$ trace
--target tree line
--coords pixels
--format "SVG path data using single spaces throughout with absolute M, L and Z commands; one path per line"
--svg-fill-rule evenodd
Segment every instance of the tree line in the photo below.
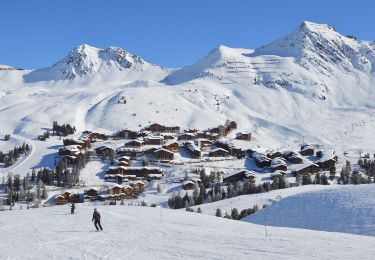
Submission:
M 4 167 L 8 167 L 14 164 L 21 156 L 26 154 L 29 150 L 30 152 L 30 146 L 24 142 L 21 146 L 18 147 L 16 146 L 11 150 L 10 151 L 5 153 L 1 151 L 0 152 L 0 163 L 4 163 Z

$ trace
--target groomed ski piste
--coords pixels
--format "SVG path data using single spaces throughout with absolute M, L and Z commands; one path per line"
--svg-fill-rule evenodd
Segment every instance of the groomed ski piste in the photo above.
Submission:
M 282 227 L 275 227 L 253 224 L 240 221 L 236 221 L 203 214 L 158 208 L 126 206 L 100 206 L 78 205 L 75 214 L 71 214 L 68 206 L 23 210 L 15 210 L 1 213 L 0 252 L 0 259 L 351 259 L 355 258 L 364 259 L 373 259 L 375 238 L 370 236 L 365 236 L 341 233 Z M 94 207 L 97 207 L 102 217 L 102 223 L 104 230 L 97 233 L 91 220 Z M 336 210 L 335 203 L 328 208 L 320 208 L 319 213 L 329 218 L 330 212 L 343 213 Z M 330 224 L 330 231 L 341 224 L 340 219 L 331 219 Z M 293 218 L 306 218 L 309 212 L 299 211 L 297 215 L 287 216 Z M 340 215 L 341 219 L 347 219 L 345 223 L 356 220 L 349 215 Z M 342 202 L 355 206 L 356 202 L 352 200 L 345 200 L 344 196 Z M 372 187 L 368 189 L 368 198 L 374 195 Z M 357 206 L 356 209 L 361 213 L 361 207 Z M 335 188 L 330 194 L 335 195 Z M 269 222 L 271 216 L 267 214 Z

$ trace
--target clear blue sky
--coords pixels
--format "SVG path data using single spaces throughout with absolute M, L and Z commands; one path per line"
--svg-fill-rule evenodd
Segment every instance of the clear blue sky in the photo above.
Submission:
M 343 34 L 352 34 L 363 40 L 375 40 L 375 1 L 359 0 L 355 1 L 313 0 L 309 1 L 295 0 L 270 0 L 266 1 L 234 0 L 227 1 L 215 0 L 147 0 L 120 1 L 70 0 L 57 1 L 49 0 L 13 0 L 0 2 L 0 64 L 4 64 L 27 69 L 49 66 L 65 56 L 75 46 L 85 43 L 98 47 L 118 46 L 141 56 L 147 61 L 169 67 L 179 67 L 193 63 L 213 48 L 222 43 L 231 47 L 256 48 L 280 37 L 293 30 L 304 20 L 330 24 Z

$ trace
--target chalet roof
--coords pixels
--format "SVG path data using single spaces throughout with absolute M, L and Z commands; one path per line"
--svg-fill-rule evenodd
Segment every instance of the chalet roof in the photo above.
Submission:
M 185 133 L 181 133 L 177 135 L 178 137 L 183 136 L 193 136 L 191 137 L 196 136 L 196 133 L 184 132 Z
M 297 152 L 293 151 L 285 151 L 283 154 L 288 158 L 301 158 L 302 160 L 302 156 Z
M 79 145 L 67 145 L 69 146 L 65 146 L 60 149 L 65 150 L 73 152 L 79 152 L 80 150 L 78 146 Z
M 99 191 L 99 189 L 95 188 L 91 188 L 87 190 L 86 189 L 86 193 L 88 191 L 94 190 L 95 191 Z
M 322 152 L 322 157 L 320 158 L 316 161 L 317 163 L 321 162 L 325 162 L 331 160 L 335 160 L 336 154 L 335 155 L 335 150 L 325 150 L 323 151 Z
M 172 154 L 174 153 L 166 149 L 162 148 L 159 149 L 155 150 L 154 153 L 163 152 L 170 153 L 168 154 Z
M 254 177 L 256 176 L 254 171 L 249 171 L 243 170 L 243 171 L 231 173 L 230 174 L 226 174 L 226 175 L 222 177 L 225 178 L 226 178 L 234 176 L 240 174 L 245 174 L 245 175 L 248 179 L 250 176 L 254 176 Z
M 272 159 L 271 166 L 275 167 L 281 165 L 285 165 L 285 166 L 287 165 L 284 159 L 280 157 L 275 157 L 277 158 Z
M 271 161 L 271 159 L 269 158 L 264 154 L 258 152 L 254 152 L 252 155 L 252 158 L 257 161 L 259 162 L 266 161 Z
M 185 146 L 191 151 L 201 152 L 201 149 L 194 144 L 194 142 L 190 141 L 186 142 L 185 141 Z
M 220 151 L 228 154 L 230 153 L 226 150 L 222 148 L 216 148 L 212 150 L 211 149 L 210 153 L 213 152 L 217 152 Z
M 147 136 L 146 138 L 150 140 L 150 139 L 159 140 L 164 139 L 164 137 L 162 136 Z
M 310 161 L 306 161 L 308 162 L 305 162 L 301 164 L 294 164 L 289 167 L 290 170 L 293 171 L 298 171 L 302 170 L 311 166 L 319 167 L 318 165 Z

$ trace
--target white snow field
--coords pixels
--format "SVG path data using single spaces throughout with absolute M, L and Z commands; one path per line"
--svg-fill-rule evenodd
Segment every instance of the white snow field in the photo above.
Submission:
M 215 215 L 217 209 L 221 209 L 223 216 L 226 212 L 230 215 L 232 208 L 236 208 L 240 211 L 244 209 L 253 208 L 256 204 L 260 210 L 265 205 L 269 205 L 282 199 L 298 194 L 302 194 L 311 191 L 319 191 L 327 189 L 332 189 L 332 186 L 324 185 L 305 185 L 303 186 L 294 187 L 283 189 L 275 190 L 268 192 L 263 193 L 238 196 L 232 198 L 216 201 L 217 202 L 208 203 L 191 207 L 195 210 L 198 208 L 201 208 L 203 214 Z
M 75 215 L 70 215 L 68 206 L 26 210 L 14 210 L 1 213 L 0 244 L 0 259 L 351 259 L 355 257 L 361 259 L 372 259 L 375 252 L 373 245 L 375 241 L 375 237 L 287 228 L 268 227 L 268 234 L 266 238 L 264 226 L 219 218 L 202 214 L 146 207 L 110 206 L 97 207 L 102 216 L 103 232 L 96 232 L 91 220 L 94 206 L 78 206 Z
M 276 202 L 266 209 L 244 219 L 244 221 L 253 223 L 264 224 L 264 218 L 266 215 L 266 223 L 273 226 L 298 228 L 336 232 L 375 236 L 375 184 L 368 185 L 348 186 L 334 186 L 327 189 L 316 191 L 312 191 L 295 195 Z

